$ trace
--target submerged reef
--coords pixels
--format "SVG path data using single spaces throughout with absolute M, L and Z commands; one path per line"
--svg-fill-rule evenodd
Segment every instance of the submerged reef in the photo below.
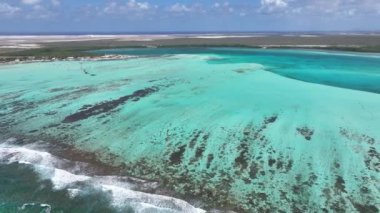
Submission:
M 108 101 L 97 104 L 93 105 L 95 106 L 87 105 L 83 106 L 79 111 L 73 114 L 66 117 L 63 121 L 65 123 L 69 123 L 76 122 L 81 120 L 86 119 L 92 116 L 98 115 L 104 113 L 106 113 L 116 108 L 120 105 L 121 105 L 130 100 L 135 102 L 144 97 L 154 92 L 156 92 L 159 90 L 156 88 L 145 88 L 147 89 L 138 90 L 133 93 L 133 94 L 121 97 L 115 100 Z
M 350 78 L 343 79 L 340 74 L 327 73 L 331 67 L 340 72 L 346 68 L 341 62 L 349 57 L 351 66 L 347 69 L 363 81 L 371 74 L 361 72 L 363 66 L 379 74 L 380 59 L 361 56 L 346 56 L 297 50 L 274 50 L 248 53 L 244 50 L 216 50 L 212 52 L 155 55 L 117 61 L 59 62 L 0 66 L 0 71 L 5 75 L 0 80 L 0 132 L 2 137 L 23 137 L 55 143 L 69 144 L 76 149 L 92 153 L 105 164 L 120 166 L 128 175 L 158 181 L 165 188 L 175 191 L 177 196 L 186 200 L 196 197 L 203 201 L 206 209 L 211 208 L 229 209 L 245 212 L 378 212 L 380 157 L 379 153 L 380 127 L 380 97 L 375 86 L 361 87 Z M 374 75 L 370 84 L 380 83 L 379 79 Z M 81 66 L 94 76 L 82 74 Z M 310 83 L 314 75 L 320 78 Z M 297 60 L 297 64 L 290 64 L 292 59 Z M 292 74 L 284 73 L 292 68 Z

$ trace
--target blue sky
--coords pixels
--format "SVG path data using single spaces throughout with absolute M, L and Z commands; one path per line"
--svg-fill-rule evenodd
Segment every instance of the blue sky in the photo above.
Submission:
M 200 0 L 196 1 L 186 0 L 0 0 L 0 33 L 13 32 L 143 32 L 166 31 L 292 31 L 356 31 L 363 30 L 367 31 L 380 30 L 380 0 L 228 0 Z

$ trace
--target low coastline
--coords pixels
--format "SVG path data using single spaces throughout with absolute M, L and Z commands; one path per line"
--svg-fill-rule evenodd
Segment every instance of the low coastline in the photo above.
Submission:
M 22 36 L 0 36 L 0 63 L 6 63 L 35 62 L 61 60 L 109 60 L 124 59 L 124 57 L 114 55 L 110 56 L 103 56 L 89 52 L 92 50 L 107 49 L 130 48 L 184 48 L 229 47 L 271 49 L 308 49 L 359 52 L 368 53 L 380 53 L 380 34 L 369 35 L 365 34 L 361 35 L 311 35 L 307 36 L 303 35 L 258 35 L 203 35 L 130 35 L 90 36 L 80 36 L 76 37 L 68 36 Z
M 122 60 L 126 60 L 131 58 L 135 58 L 135 56 L 112 54 L 107 54 L 103 55 L 91 53 L 86 49 L 84 50 L 76 50 L 71 52 L 71 55 L 61 55 L 57 52 L 53 51 L 48 54 L 36 54 L 29 50 L 25 51 L 16 52 L 11 54 L 0 54 L 0 64 L 13 64 L 30 63 L 43 62 L 66 61 L 103 61 Z M 232 46 L 228 45 L 224 45 L 210 46 L 206 45 L 198 46 L 189 46 L 182 45 L 178 46 L 154 46 L 112 47 L 111 49 L 136 48 L 238 48 L 261 49 L 281 49 L 285 50 L 289 49 L 309 50 L 324 51 L 329 51 L 349 53 L 375 54 L 380 53 L 380 48 L 374 47 L 367 49 L 363 47 L 353 46 L 333 46 L 315 45 L 283 46 L 255 46 L 255 47 L 236 45 Z M 109 47 L 101 48 L 97 47 L 91 50 L 101 50 L 110 49 Z M 26 51 L 29 54 L 25 54 Z
M 136 58 L 135 57 L 126 55 L 105 55 L 101 56 L 73 56 L 65 57 L 43 56 L 35 56 L 13 57 L 7 57 L 1 58 L 0 56 L 0 64 L 10 64 L 8 65 L 14 64 L 35 63 L 40 62 L 44 62 L 65 61 L 103 61 L 120 60 L 124 60 L 132 58 Z

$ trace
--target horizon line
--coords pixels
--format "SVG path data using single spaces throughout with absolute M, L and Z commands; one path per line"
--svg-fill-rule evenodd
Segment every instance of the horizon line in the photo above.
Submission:
M 363 33 L 367 34 L 372 33 L 380 33 L 380 30 L 307 30 L 277 31 L 272 31 L 268 30 L 266 31 L 80 31 L 44 32 L 33 31 L 17 32 L 0 32 L 0 35 L 10 35 L 8 36 L 15 35 L 145 35 L 183 35 L 190 34 L 188 35 L 195 34 L 276 34 L 293 33 L 297 34 L 304 33 L 325 34 L 338 33 Z

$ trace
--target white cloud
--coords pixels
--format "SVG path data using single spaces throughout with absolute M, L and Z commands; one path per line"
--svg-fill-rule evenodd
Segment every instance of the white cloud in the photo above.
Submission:
M 18 7 L 12 6 L 6 3 L 0 3 L 0 15 L 4 15 L 9 16 L 14 14 L 20 11 L 21 9 Z
M 261 6 L 260 10 L 262 11 L 269 12 L 278 11 L 286 9 L 288 6 L 288 1 L 286 0 L 261 0 Z
M 175 15 L 182 15 L 190 13 L 195 14 L 205 14 L 208 12 L 207 8 L 203 5 L 199 3 L 189 4 L 189 5 L 178 3 L 176 3 L 170 6 L 171 7 L 166 8 L 166 11 L 172 12 Z
M 237 14 L 240 14 L 239 11 L 241 12 L 243 11 L 240 11 L 241 8 L 231 5 L 230 2 L 226 1 L 224 2 L 217 2 L 213 4 L 211 8 L 215 10 L 216 11 L 223 13 L 234 13 L 236 10 Z M 247 14 L 242 15 L 244 16 Z
M 148 2 L 141 2 L 134 0 L 130 0 L 125 3 L 121 4 L 115 1 L 112 1 L 110 2 L 104 7 L 103 12 L 109 14 L 121 14 L 133 11 L 136 12 L 147 11 L 153 8 Z
M 133 9 L 142 10 L 146 10 L 150 9 L 150 4 L 147 2 L 138 2 L 135 0 L 129 0 L 127 4 L 129 8 Z
M 57 14 L 52 11 L 47 7 L 42 4 L 38 4 L 37 1 L 29 1 L 28 4 L 27 8 L 23 9 L 22 8 L 22 7 L 13 6 L 6 3 L 1 3 L 0 1 L 0 16 L 16 17 L 22 19 L 30 19 L 28 20 L 35 19 L 48 19 L 52 18 L 57 15 Z M 20 12 L 23 11 L 23 13 Z
M 177 3 L 173 5 L 169 8 L 169 11 L 174 12 L 190 12 L 192 9 L 189 7 L 183 4 Z
M 323 18 L 327 17 L 329 18 L 338 17 L 342 18 L 347 17 L 359 16 L 363 15 L 365 16 L 372 15 L 376 15 L 377 11 L 380 11 L 380 0 L 317 0 L 303 0 L 305 1 L 297 0 L 292 0 L 292 6 L 293 6 L 292 10 L 289 8 L 288 12 L 292 13 L 292 11 L 296 11 L 295 8 L 299 7 L 298 11 L 302 11 L 302 14 L 306 14 L 316 16 Z
M 220 3 L 216 2 L 217 3 L 214 3 L 212 7 L 215 8 L 219 8 L 221 6 Z
M 21 1 L 23 4 L 32 5 L 37 4 L 41 2 L 41 0 L 23 0 Z

